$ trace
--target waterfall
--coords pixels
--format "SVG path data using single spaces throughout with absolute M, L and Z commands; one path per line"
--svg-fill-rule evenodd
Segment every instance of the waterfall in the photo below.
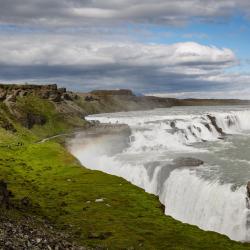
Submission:
M 245 186 L 235 190 L 233 190 L 231 184 L 222 185 L 217 182 L 211 182 L 205 181 L 199 178 L 194 174 L 192 174 L 189 170 L 185 169 L 186 170 L 176 170 L 172 172 L 170 176 L 166 181 L 164 185 L 163 191 L 160 197 L 161 202 L 166 206 L 166 214 L 170 215 L 179 220 L 187 223 L 196 225 L 203 229 L 215 231 L 227 235 L 232 239 L 240 241 L 245 241 L 250 240 L 249 236 L 249 231 L 247 231 L 246 219 L 249 212 L 246 206 L 246 201 Z
M 98 142 L 92 141 L 83 147 L 78 143 L 85 139 L 80 135 L 71 142 L 70 147 L 71 152 L 88 168 L 98 170 L 121 177 L 142 188 L 148 192 L 159 196 L 161 203 L 165 205 L 165 213 L 181 221 L 198 226 L 203 229 L 214 231 L 227 235 L 232 239 L 240 241 L 250 241 L 250 210 L 247 205 L 246 198 L 246 189 L 244 185 L 234 189 L 234 183 L 221 183 L 217 180 L 207 180 L 198 176 L 195 169 L 182 168 L 178 169 L 173 168 L 172 160 L 175 154 L 186 153 L 199 153 L 207 149 L 194 147 L 195 143 L 211 142 L 217 141 L 230 134 L 243 134 L 250 130 L 250 111 L 246 110 L 201 112 L 197 114 L 176 114 L 172 111 L 156 111 L 135 112 L 95 115 L 86 118 L 90 120 L 97 120 L 103 123 L 128 124 L 132 130 L 129 146 L 125 148 L 121 152 L 111 156 L 104 152 L 109 146 L 100 140 Z

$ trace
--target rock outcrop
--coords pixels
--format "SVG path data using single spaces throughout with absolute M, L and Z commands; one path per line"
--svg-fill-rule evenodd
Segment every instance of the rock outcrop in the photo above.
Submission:
M 188 157 L 179 157 L 181 158 L 174 159 L 173 162 L 174 166 L 177 167 L 196 167 L 204 164 L 204 162 L 202 160 L 194 158 Z
M 1 180 L 0 183 L 0 205 L 6 207 L 6 209 L 9 209 L 10 207 L 10 197 L 12 197 L 12 192 L 8 190 L 7 183 L 3 180 Z
M 216 118 L 214 116 L 208 115 L 207 116 L 210 120 L 212 125 L 213 125 L 217 132 L 223 136 L 225 135 L 224 131 L 217 125 Z
M 8 131 L 15 132 L 16 132 L 16 130 L 13 124 L 5 117 L 0 112 L 0 127 Z
M 74 93 L 66 90 L 66 88 L 58 88 L 56 84 L 44 85 L 16 85 L 0 84 L 0 101 L 11 102 L 16 102 L 17 97 L 23 97 L 29 95 L 33 95 L 38 96 L 43 99 L 47 99 L 52 101 L 55 102 L 60 102 L 66 100 L 74 100 L 78 98 L 78 96 Z
M 250 180 L 247 184 L 247 188 L 246 186 L 247 191 L 247 195 L 250 200 Z
M 122 95 L 131 96 L 135 96 L 131 90 L 127 89 L 121 89 L 117 90 L 96 90 L 89 92 L 94 95 L 100 95 L 98 96 L 105 95 Z

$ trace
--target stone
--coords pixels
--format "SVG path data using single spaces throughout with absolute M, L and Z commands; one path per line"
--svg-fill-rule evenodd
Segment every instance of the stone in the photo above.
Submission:
M 61 100 L 61 94 L 56 92 L 57 93 L 51 93 L 49 96 L 49 100 L 53 101 L 54 102 L 60 102 Z
M 92 96 L 86 96 L 85 99 L 85 101 L 89 102 L 94 101 L 95 101 L 95 98 Z
M 66 91 L 66 88 L 58 88 L 58 92 L 62 93 L 66 93 L 67 89 Z
M 112 236 L 112 233 L 110 232 L 103 232 L 99 233 L 95 232 L 91 232 L 90 234 L 89 232 L 88 238 L 91 239 L 97 239 L 104 240 Z
M 179 157 L 181 158 L 174 159 L 173 162 L 174 166 L 179 167 L 194 167 L 199 166 L 204 164 L 205 163 L 201 160 L 195 158 L 187 157 Z
M 104 202 L 104 198 L 98 198 L 100 199 L 96 199 L 95 202 L 97 203 Z
M 250 197 L 250 180 L 247 184 L 247 188 L 246 186 L 247 190 L 247 195 L 249 199 Z
M 29 198 L 27 197 L 25 197 L 20 200 L 22 201 L 20 201 L 22 206 L 26 207 L 30 206 L 31 203 Z
M 62 96 L 63 99 L 68 101 L 72 101 L 73 100 L 72 96 L 67 93 L 64 93 Z
M 5 100 L 7 95 L 7 91 L 3 90 L 4 91 L 0 91 L 0 101 L 4 101 Z
M 7 182 L 3 180 L 1 180 L 0 183 L 0 203 L 1 201 L 0 205 L 2 205 L 6 207 L 6 209 L 9 209 L 10 207 L 10 197 L 13 197 L 12 192 L 8 190 L 7 186 Z
M 210 120 L 212 125 L 213 125 L 217 132 L 223 136 L 225 135 L 224 131 L 218 126 L 216 122 L 216 118 L 214 116 L 208 115 L 207 116 Z

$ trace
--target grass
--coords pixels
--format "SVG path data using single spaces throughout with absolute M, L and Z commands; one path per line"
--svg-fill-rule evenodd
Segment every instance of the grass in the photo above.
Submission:
M 84 168 L 63 146 L 56 142 L 51 141 L 39 144 L 35 143 L 39 138 L 48 134 L 48 127 L 38 127 L 28 131 L 16 123 L 17 133 L 8 132 L 0 128 L 0 178 L 8 181 L 10 190 L 14 193 L 13 204 L 20 207 L 20 200 L 25 197 L 30 198 L 31 204 L 28 208 L 20 210 L 23 215 L 30 214 L 47 219 L 54 224 L 59 231 L 63 230 L 70 234 L 74 240 L 80 244 L 92 246 L 100 246 L 110 249 L 173 249 L 179 250 L 212 249 L 220 250 L 233 249 L 250 249 L 250 244 L 238 243 L 230 240 L 225 236 L 212 232 L 205 232 L 194 226 L 184 224 L 164 215 L 161 205 L 156 197 L 146 193 L 141 189 L 129 183 L 121 178 Z M 70 129 L 68 126 L 62 125 L 60 120 L 54 121 L 56 133 Z M 46 107 L 44 111 L 53 126 L 54 108 L 50 107 L 50 114 Z M 22 146 L 16 146 L 16 142 L 23 142 Z M 97 199 L 103 199 L 103 202 L 95 202 Z M 13 215 L 18 211 L 13 210 Z
M 48 219 L 60 229 L 65 230 L 70 233 L 75 241 L 92 246 L 100 245 L 112 249 L 127 249 L 132 247 L 138 249 L 250 249 L 250 245 L 233 242 L 226 237 L 213 232 L 204 232 L 196 227 L 181 223 L 163 214 L 160 203 L 156 197 L 145 192 L 122 179 L 96 171 L 92 171 L 80 166 L 77 160 L 72 156 L 59 144 L 52 142 L 47 142 L 43 144 L 29 144 L 19 148 L 0 148 L 0 179 L 6 179 L 9 183 L 9 187 L 15 195 L 13 201 L 16 205 L 24 197 L 29 197 L 32 203 L 31 207 L 23 212 L 41 216 Z M 104 198 L 104 202 L 98 203 L 94 200 Z

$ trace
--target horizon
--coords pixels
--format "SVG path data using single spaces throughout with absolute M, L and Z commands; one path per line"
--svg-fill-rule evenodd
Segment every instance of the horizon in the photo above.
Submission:
M 97 89 L 130 89 L 134 92 L 146 95 L 159 95 L 177 98 L 250 99 L 250 52 L 248 48 L 250 23 L 250 3 L 245 0 L 223 0 L 219 2 L 204 0 L 165 1 L 161 0 L 140 2 L 136 0 L 106 1 L 81 1 L 77 0 L 63 1 L 56 0 L 52 1 L 38 1 L 25 0 L 21 2 L 15 0 L 6 2 L 1 0 L 0 19 L 0 82 L 6 83 L 55 84 L 73 91 L 84 92 Z

